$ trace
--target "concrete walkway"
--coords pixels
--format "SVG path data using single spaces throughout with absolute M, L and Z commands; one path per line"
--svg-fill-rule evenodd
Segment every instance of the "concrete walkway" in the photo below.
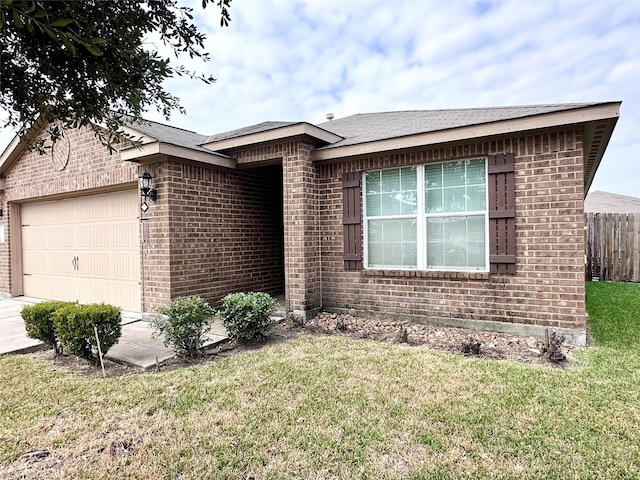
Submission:
M 0 300 L 0 355 L 10 353 L 24 353 L 48 347 L 41 342 L 41 341 L 28 337 L 23 320 L 20 314 L 23 306 L 35 303 L 35 301 L 28 301 L 24 296 L 19 299 L 14 299 Z
M 122 334 L 117 344 L 111 347 L 105 356 L 109 360 L 145 370 L 156 366 L 156 361 L 161 364 L 175 355 L 172 349 L 164 346 L 162 338 L 154 338 L 153 331 L 149 322 L 142 320 L 142 315 L 130 312 L 122 312 Z M 0 355 L 12 353 L 25 353 L 36 350 L 50 348 L 38 340 L 28 337 L 20 312 L 25 305 L 31 305 L 43 300 L 27 297 L 15 297 L 10 299 L 0 300 Z M 227 339 L 228 335 L 220 320 L 216 319 L 205 343 L 205 347 L 211 347 Z
M 148 321 L 142 320 L 142 313 L 122 312 L 122 333 L 118 343 L 112 346 L 104 357 L 109 360 L 145 370 L 156 367 L 156 361 L 160 364 L 175 356 L 173 349 L 164 346 L 162 338 L 154 338 L 154 333 Z M 49 347 L 40 341 L 28 337 L 23 320 L 20 313 L 24 305 L 30 305 L 43 300 L 27 297 L 15 297 L 10 299 L 0 300 L 0 355 L 11 353 L 24 353 Z M 206 339 L 204 347 L 210 348 L 228 339 L 228 333 L 220 320 L 216 318 Z M 279 298 L 280 307 L 273 318 L 274 322 L 284 319 L 284 300 Z

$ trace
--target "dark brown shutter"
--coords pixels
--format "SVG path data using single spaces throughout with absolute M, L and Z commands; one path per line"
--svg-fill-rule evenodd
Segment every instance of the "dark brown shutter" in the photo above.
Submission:
M 361 172 L 349 172 L 343 174 L 342 184 L 343 194 L 343 226 L 344 248 L 344 266 L 345 270 L 360 270 L 363 268 L 362 261 L 362 235 L 361 202 Z
M 489 215 L 490 257 L 490 269 L 491 273 L 512 275 L 516 273 L 516 239 L 515 216 L 515 186 L 514 157 L 513 153 L 489 155 L 488 160 Z

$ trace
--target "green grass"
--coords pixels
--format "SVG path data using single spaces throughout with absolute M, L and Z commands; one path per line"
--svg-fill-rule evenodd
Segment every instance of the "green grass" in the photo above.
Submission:
M 31 356 L 0 357 L 0 478 L 106 478 L 327 479 L 365 479 L 536 478 L 579 479 L 640 478 L 640 355 L 638 351 L 639 297 L 625 286 L 615 295 L 603 291 L 613 284 L 589 284 L 589 309 L 597 346 L 577 353 L 581 365 L 563 369 L 450 355 L 419 347 L 410 347 L 337 337 L 304 336 L 212 363 L 154 374 L 103 379 L 63 373 Z M 29 464 L 17 458 L 24 453 L 45 448 L 52 453 L 47 459 Z M 607 322 L 625 325 L 625 335 L 605 335 Z
M 586 284 L 587 302 L 587 309 L 589 313 L 589 322 L 592 334 L 598 345 L 616 348 L 629 349 L 640 349 L 640 283 L 590 282 Z

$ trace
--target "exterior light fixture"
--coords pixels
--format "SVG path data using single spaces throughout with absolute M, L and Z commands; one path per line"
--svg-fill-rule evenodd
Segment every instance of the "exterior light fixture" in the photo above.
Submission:
M 139 186 L 141 194 L 142 201 L 140 209 L 144 212 L 148 211 L 149 206 L 146 200 L 156 201 L 157 195 L 157 190 L 151 188 L 151 183 L 152 177 L 150 173 L 145 169 L 143 173 L 139 175 Z

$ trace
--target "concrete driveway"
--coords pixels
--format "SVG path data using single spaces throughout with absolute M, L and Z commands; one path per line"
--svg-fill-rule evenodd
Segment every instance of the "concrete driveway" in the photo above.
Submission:
M 0 300 L 0 355 L 10 353 L 23 353 L 47 347 L 41 341 L 34 339 L 28 337 L 23 320 L 20 313 L 24 305 L 30 305 L 38 301 L 24 297 L 20 297 L 4 300 Z

